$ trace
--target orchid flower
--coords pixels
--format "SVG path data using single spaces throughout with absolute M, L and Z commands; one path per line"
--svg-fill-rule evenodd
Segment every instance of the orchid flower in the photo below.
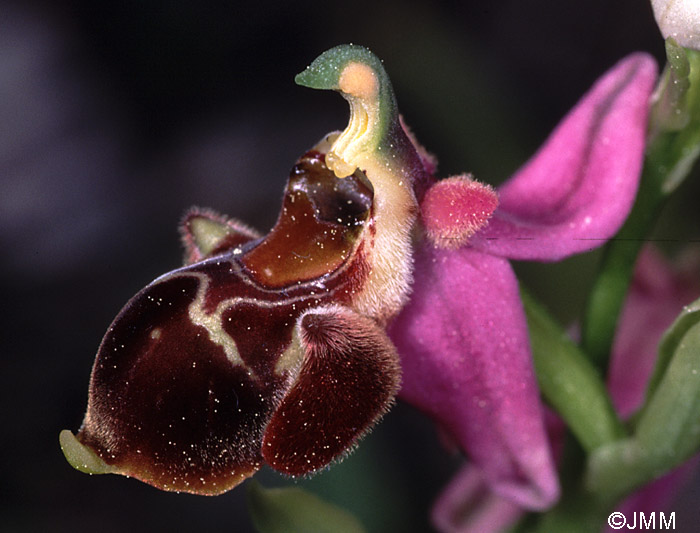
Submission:
M 400 124 L 391 85 L 378 59 L 363 47 L 341 46 L 327 51 L 296 79 L 299 84 L 338 91 L 350 102 L 351 119 L 346 131 L 331 133 L 298 160 L 289 177 L 278 222 L 265 238 L 241 223 L 206 210 L 192 210 L 181 225 L 187 264 L 156 279 L 129 301 L 111 325 L 102 342 L 91 375 L 87 411 L 77 436 L 66 430 L 59 435 L 65 456 L 76 469 L 91 473 L 117 473 L 133 477 L 165 490 L 219 495 L 254 474 L 265 463 L 283 474 L 298 476 L 313 473 L 344 455 L 390 406 L 399 389 L 401 372 L 397 352 L 383 328 L 406 302 L 412 277 L 411 233 L 418 211 L 414 189 L 428 180 L 421 159 Z
M 614 342 L 608 379 L 608 388 L 616 409 L 621 416 L 627 417 L 641 407 L 657 355 L 656 349 L 664 332 L 673 322 L 680 308 L 700 296 L 700 282 L 697 278 L 697 257 L 690 257 L 688 261 L 695 268 L 676 271 L 653 247 L 646 247 L 639 257 Z M 512 525 L 522 516 L 524 508 L 492 492 L 474 465 L 468 464 L 463 467 L 438 498 L 432 512 L 433 521 L 439 531 L 453 533 L 497 533 Z M 674 494 L 694 470 L 698 459 L 693 459 L 626 498 L 616 509 L 629 517 L 635 512 L 652 512 L 665 508 Z M 546 420 L 549 440 L 556 449 L 563 441 L 562 421 L 551 415 Z
M 295 80 L 305 86 L 339 91 L 350 103 L 350 122 L 343 132 L 331 133 L 298 160 L 285 188 L 282 210 L 274 228 L 264 237 L 241 223 L 206 210 L 192 210 L 181 225 L 187 264 L 156 279 L 129 301 L 106 332 L 93 367 L 86 415 L 79 433 L 61 432 L 61 445 L 70 464 L 85 472 L 126 474 L 165 490 L 218 495 L 251 476 L 265 463 L 284 474 L 296 476 L 316 472 L 346 454 L 391 405 L 403 379 L 401 397 L 431 415 L 469 455 L 494 491 L 527 508 L 542 509 L 557 499 L 558 487 L 530 357 L 527 331 L 516 280 L 507 259 L 555 260 L 590 249 L 609 238 L 624 220 L 636 192 L 644 143 L 647 101 L 655 75 L 654 62 L 645 55 L 633 55 L 602 78 L 551 137 L 539 154 L 497 192 L 465 175 L 434 181 L 434 162 L 401 123 L 391 85 L 380 61 L 362 46 L 340 46 L 323 53 Z

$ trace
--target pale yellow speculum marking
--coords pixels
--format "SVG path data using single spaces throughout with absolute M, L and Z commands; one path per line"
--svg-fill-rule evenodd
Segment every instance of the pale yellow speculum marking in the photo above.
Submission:
M 274 371 L 276 375 L 280 376 L 286 372 L 291 372 L 298 368 L 299 364 L 303 357 L 303 352 L 296 331 L 295 331 L 292 342 L 286 350 L 280 356 L 275 366 Z
M 200 281 L 195 299 L 190 305 L 187 311 L 191 322 L 206 329 L 210 340 L 223 348 L 228 359 L 233 365 L 245 367 L 251 377 L 256 378 L 252 370 L 245 364 L 238 351 L 235 341 L 223 328 L 222 316 L 225 311 L 239 304 L 253 304 L 261 307 L 273 309 L 278 306 L 292 304 L 292 309 L 296 308 L 295 302 L 304 300 L 305 295 L 278 301 L 262 301 L 256 298 L 234 297 L 220 301 L 214 311 L 207 313 L 204 309 L 204 305 L 209 282 L 208 276 L 202 273 L 194 273 L 179 274 L 184 277 L 194 277 Z M 298 341 L 294 341 L 281 357 L 276 366 L 275 371 L 280 374 L 293 368 L 296 361 L 302 357 Z M 333 275 L 331 279 L 345 270 L 341 269 Z
M 326 165 L 340 178 L 349 176 L 359 167 L 363 153 L 372 149 L 367 145 L 372 139 L 378 118 L 379 98 L 379 83 L 375 72 L 367 65 L 356 62 L 351 62 L 343 70 L 339 79 L 339 87 L 349 101 L 351 114 L 349 124 L 333 144 L 326 156 Z
M 188 311 L 190 319 L 193 323 L 206 329 L 212 342 L 222 347 L 228 359 L 232 364 L 247 367 L 239 354 L 234 340 L 229 334 L 224 331 L 221 318 L 223 312 L 227 309 L 226 301 L 220 303 L 217 308 L 213 313 L 206 313 L 203 309 L 206 294 L 209 283 L 209 278 L 203 274 L 194 273 L 189 274 L 199 279 L 199 285 L 196 298 L 189 306 Z

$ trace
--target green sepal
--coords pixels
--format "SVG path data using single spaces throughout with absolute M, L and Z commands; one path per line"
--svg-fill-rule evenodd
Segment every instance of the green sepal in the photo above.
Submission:
M 600 448 L 591 456 L 587 478 L 587 485 L 590 490 L 606 495 L 611 499 L 618 498 L 678 466 L 700 450 L 700 299 L 687 308 L 666 334 L 662 342 L 660 361 L 653 379 L 648 400 L 637 418 L 635 430 L 632 437 Z
M 538 382 L 544 397 L 565 421 L 584 449 L 589 453 L 604 444 L 612 442 L 625 435 L 624 429 L 614 410 L 608 393 L 599 373 L 587 357 L 543 308 L 525 291 L 521 292 L 527 318 L 534 363 Z
M 262 533 L 362 533 L 366 531 L 357 518 L 350 513 L 298 487 L 274 488 L 267 489 L 254 480 L 249 480 L 247 484 L 247 501 L 250 517 L 257 530 Z

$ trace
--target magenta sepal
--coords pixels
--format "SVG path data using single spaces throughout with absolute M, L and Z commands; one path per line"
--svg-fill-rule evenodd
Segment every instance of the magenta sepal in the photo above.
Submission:
M 400 397 L 426 412 L 451 434 L 483 472 L 493 490 L 525 507 L 539 509 L 549 506 L 558 496 L 558 484 L 542 419 L 542 409 L 533 372 L 526 322 L 515 277 L 508 261 L 467 248 L 451 251 L 425 247 L 417 253 L 415 268 L 416 283 L 410 303 L 390 327 L 390 334 L 401 356 L 404 380 Z
M 656 64 L 648 54 L 635 53 L 622 60 L 601 78 L 563 120 L 532 159 L 498 190 L 500 204 L 488 226 L 472 238 L 471 244 L 480 250 L 511 259 L 553 261 L 596 248 L 616 233 L 629 213 L 637 191 L 643 159 L 649 99 L 657 74 Z

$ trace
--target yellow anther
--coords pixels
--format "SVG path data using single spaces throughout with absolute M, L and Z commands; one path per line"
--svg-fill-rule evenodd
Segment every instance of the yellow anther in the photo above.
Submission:
M 327 167 L 332 170 L 338 178 L 343 178 L 352 175 L 356 168 L 356 166 L 349 164 L 333 151 L 331 151 L 326 154 L 325 161 Z

